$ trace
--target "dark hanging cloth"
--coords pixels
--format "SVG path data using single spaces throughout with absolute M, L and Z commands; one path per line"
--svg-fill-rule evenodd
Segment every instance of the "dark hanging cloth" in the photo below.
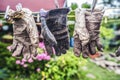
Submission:
M 54 9 L 47 12 L 46 17 L 45 17 L 48 28 L 50 31 L 54 36 L 57 42 L 57 45 L 51 45 L 51 43 L 50 43 L 46 40 L 44 40 L 45 45 L 46 49 L 49 54 L 54 53 L 52 48 L 54 48 L 56 55 L 59 56 L 62 54 L 64 54 L 67 52 L 65 51 L 69 49 L 69 34 L 67 24 L 67 15 L 69 11 L 69 9 L 67 8 L 60 8 L 58 9 Z

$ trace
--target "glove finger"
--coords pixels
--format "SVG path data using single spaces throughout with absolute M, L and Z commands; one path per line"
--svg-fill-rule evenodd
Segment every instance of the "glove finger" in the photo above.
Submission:
M 42 32 L 41 33 L 44 38 L 49 42 L 49 44 L 57 45 L 57 42 L 54 36 L 49 29 L 46 23 L 46 22 L 45 18 L 41 18 L 41 22 L 42 26 L 41 24 Z
M 59 56 L 61 55 L 60 48 L 56 45 L 54 45 L 55 53 L 58 57 Z
M 70 46 L 69 38 L 66 38 L 64 42 L 64 44 L 63 44 L 65 49 L 68 50 Z
M 51 45 L 45 40 L 44 39 L 45 48 L 48 54 L 51 55 L 53 54 L 53 50 Z
M 74 49 L 73 47 L 74 54 L 75 56 L 80 57 L 80 54 L 82 50 L 81 44 L 79 38 L 74 38 Z
M 94 55 L 96 52 L 96 48 L 95 41 L 91 41 L 89 44 L 89 50 L 91 55 Z
M 61 53 L 64 54 L 66 53 L 66 50 L 64 44 L 66 43 L 64 42 L 62 43 L 59 45 L 58 45 Z M 61 44 L 62 44 L 62 45 L 61 46 Z
M 63 39 L 58 41 L 58 46 L 62 54 L 65 54 L 66 52 L 69 48 L 69 42 L 68 38 Z
M 89 50 L 88 45 L 85 46 L 81 48 L 83 48 L 82 51 L 82 57 L 84 58 L 88 58 L 89 54 L 90 54 Z

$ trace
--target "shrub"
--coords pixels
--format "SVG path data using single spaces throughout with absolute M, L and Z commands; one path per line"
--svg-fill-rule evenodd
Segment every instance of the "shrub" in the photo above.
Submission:
M 19 61 L 18 59 L 16 62 L 16 58 L 12 57 L 10 52 L 8 52 L 8 50 L 6 48 L 8 45 L 4 43 L 0 43 L 0 54 L 1 52 L 0 56 L 2 56 L 2 58 L 0 58 L 1 65 L 0 66 L 3 69 L 7 70 L 6 73 L 9 76 L 4 76 L 8 79 L 6 80 L 22 80 L 20 79 L 29 80 L 42 80 L 40 79 L 47 80 L 70 80 L 72 78 L 74 80 L 82 78 L 83 80 L 84 76 L 84 73 L 86 72 L 80 72 L 82 71 L 81 68 L 83 66 L 86 64 L 86 60 L 80 57 L 80 58 L 75 57 L 73 54 L 73 52 L 71 48 L 67 53 L 67 54 L 60 56 L 59 57 L 53 56 L 50 61 L 46 60 L 40 60 L 42 61 L 34 60 L 35 61 L 30 63 L 26 62 L 27 66 L 20 65 L 19 63 L 21 60 Z M 1 73 L 0 75 L 1 77 Z

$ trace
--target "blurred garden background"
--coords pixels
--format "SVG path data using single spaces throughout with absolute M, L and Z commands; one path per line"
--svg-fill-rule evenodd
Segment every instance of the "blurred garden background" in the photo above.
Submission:
M 74 10 L 79 7 L 86 8 L 91 8 L 91 4 L 92 0 L 84 0 L 82 3 L 82 0 L 63 0 L 63 1 L 67 1 L 66 6 L 71 7 L 71 10 L 69 14 L 68 15 L 68 25 L 70 33 L 70 48 L 65 55 L 63 55 L 59 57 L 51 57 L 50 59 L 35 61 L 31 61 L 25 64 L 11 56 L 12 52 L 11 54 L 7 49 L 8 46 L 12 44 L 13 35 L 12 24 L 9 24 L 5 21 L 4 16 L 4 11 L 1 10 L 0 13 L 0 80 L 120 80 L 120 57 L 116 57 L 115 54 L 115 52 L 120 45 L 120 0 L 98 0 L 97 6 L 95 7 L 104 6 L 105 10 L 105 12 L 101 25 L 100 31 L 101 31 L 100 35 L 101 41 L 104 47 L 104 52 L 100 53 L 103 55 L 100 58 L 93 60 L 89 58 L 88 59 L 84 59 L 81 57 L 75 57 L 73 51 L 73 35 L 75 19 L 75 15 Z M 79 3 L 77 3 L 81 1 L 82 4 L 80 6 Z M 38 51 L 41 51 L 39 48 Z M 59 1 L 61 0 L 57 0 Z

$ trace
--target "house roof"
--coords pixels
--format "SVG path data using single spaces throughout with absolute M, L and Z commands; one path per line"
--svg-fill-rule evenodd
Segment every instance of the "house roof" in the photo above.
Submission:
M 56 8 L 54 4 L 54 0 L 0 0 L 0 11 L 5 11 L 8 4 L 9 6 L 10 4 L 11 9 L 15 9 L 15 6 L 19 3 L 21 3 L 23 7 L 29 8 L 30 10 L 35 11 L 35 12 L 41 10 L 39 9 L 43 8 L 47 10 L 54 9 Z M 61 8 L 64 4 L 64 1 L 66 0 L 58 0 L 60 6 Z

